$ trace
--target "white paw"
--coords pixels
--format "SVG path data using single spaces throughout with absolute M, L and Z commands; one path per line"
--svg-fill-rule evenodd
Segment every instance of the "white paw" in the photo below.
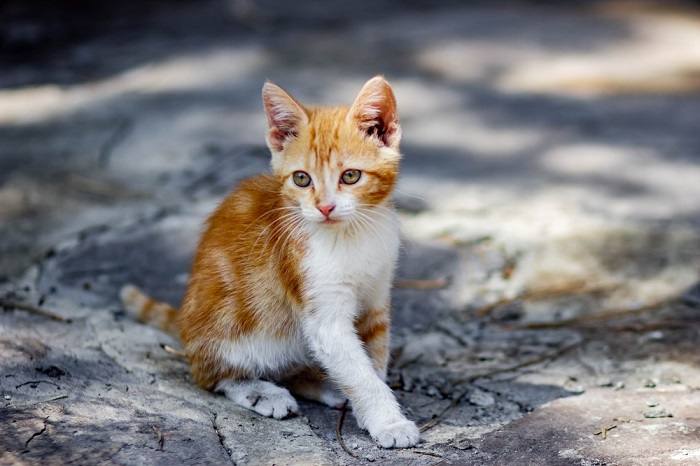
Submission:
M 402 419 L 379 427 L 369 432 L 373 439 L 383 448 L 404 448 L 411 447 L 417 444 L 420 438 L 420 433 L 415 423 L 406 419 Z
M 293 414 L 297 414 L 299 411 L 297 402 L 287 389 L 278 386 L 270 382 L 257 380 L 253 381 L 242 382 L 237 384 L 233 383 L 228 387 L 224 387 L 223 390 L 227 396 L 240 405 L 267 417 L 272 417 L 277 419 L 281 419 Z
M 347 400 L 340 392 L 333 388 L 329 387 L 324 387 L 321 391 L 319 397 L 319 401 L 328 406 L 334 408 L 340 408 L 344 405 Z

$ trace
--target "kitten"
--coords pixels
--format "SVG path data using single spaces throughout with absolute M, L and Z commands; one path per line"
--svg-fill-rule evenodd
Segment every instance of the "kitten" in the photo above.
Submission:
M 349 398 L 358 421 L 382 447 L 411 447 L 419 441 L 419 429 L 405 417 L 385 380 L 389 356 L 390 292 L 399 246 L 398 222 L 389 198 L 398 176 L 400 130 L 394 93 L 382 76 L 367 81 L 351 107 L 305 107 L 275 84 L 266 81 L 262 94 L 268 124 L 267 143 L 272 155 L 272 173 L 245 180 L 223 202 L 210 217 L 198 247 L 188 287 L 180 312 L 147 297 L 131 285 L 120 292 L 126 307 L 142 321 L 154 324 L 181 336 L 196 384 L 206 389 L 222 393 L 236 403 L 267 417 L 282 418 L 299 411 L 291 392 L 338 408 Z

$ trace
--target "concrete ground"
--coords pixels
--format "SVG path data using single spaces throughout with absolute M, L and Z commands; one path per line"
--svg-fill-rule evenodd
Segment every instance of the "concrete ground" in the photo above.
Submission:
M 83 0 L 71 9 L 59 2 L 8 2 L 0 8 L 0 170 L 0 403 L 0 464 L 566 464 L 700 464 L 700 125 L 700 12 L 693 5 L 590 1 L 585 8 L 562 2 L 443 2 L 380 0 L 362 5 L 334 0 L 318 4 L 240 0 L 124 2 L 111 6 Z M 425 428 L 417 449 L 379 450 L 348 414 L 341 434 L 352 455 L 341 448 L 335 432 L 340 412 L 303 401 L 301 416 L 282 421 L 264 419 L 194 387 L 171 337 L 127 319 L 115 296 L 121 283 L 137 282 L 155 296 L 176 303 L 182 293 L 198 231 L 205 216 L 238 180 L 267 168 L 260 86 L 269 77 L 308 103 L 349 102 L 366 78 L 383 72 L 396 88 L 404 131 L 404 163 L 396 198 L 403 224 L 404 247 L 393 299 L 395 324 L 390 382 L 409 416 Z

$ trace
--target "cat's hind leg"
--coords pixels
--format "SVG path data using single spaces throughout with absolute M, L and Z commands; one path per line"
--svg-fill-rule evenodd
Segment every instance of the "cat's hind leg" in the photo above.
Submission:
M 299 412 L 298 405 L 294 398 L 287 389 L 276 385 L 271 382 L 258 379 L 237 380 L 231 379 L 225 379 L 217 384 L 215 391 L 222 393 L 228 398 L 237 404 L 267 417 L 272 417 L 277 419 L 281 419 Z
M 305 399 L 318 402 L 333 408 L 341 408 L 346 401 L 346 397 L 335 387 L 324 373 L 319 368 L 307 368 L 285 380 L 284 385 L 288 387 L 296 395 Z

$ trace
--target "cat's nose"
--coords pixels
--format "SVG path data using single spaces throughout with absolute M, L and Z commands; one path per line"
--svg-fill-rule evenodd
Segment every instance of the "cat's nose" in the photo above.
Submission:
M 336 206 L 333 204 L 330 204 L 326 205 L 321 205 L 317 206 L 318 210 L 327 218 L 329 217 L 331 213 L 335 208 Z

